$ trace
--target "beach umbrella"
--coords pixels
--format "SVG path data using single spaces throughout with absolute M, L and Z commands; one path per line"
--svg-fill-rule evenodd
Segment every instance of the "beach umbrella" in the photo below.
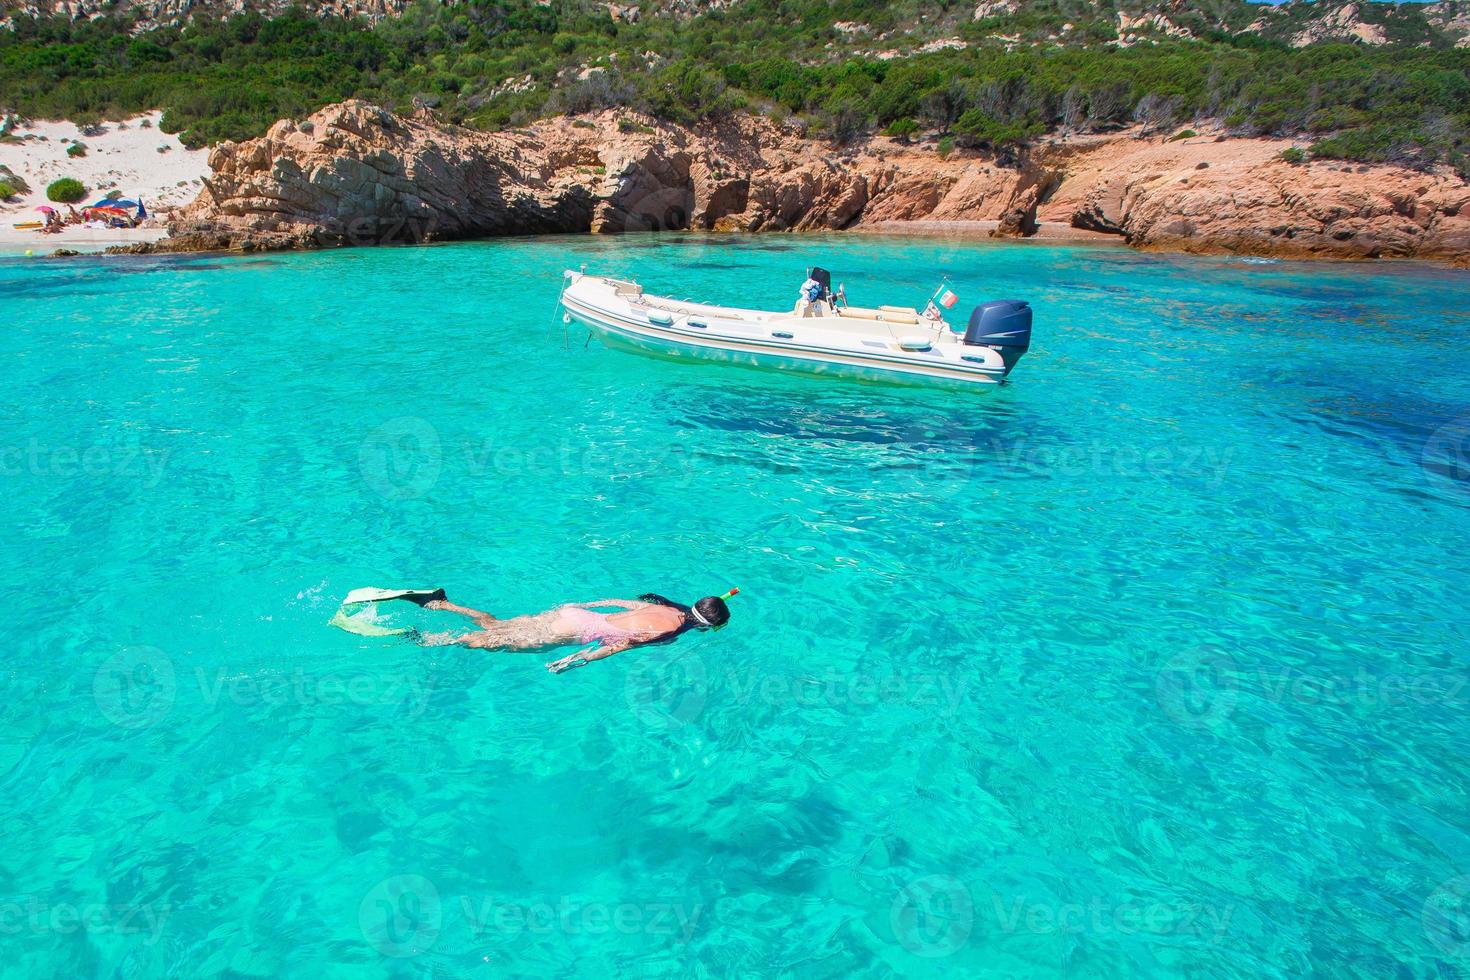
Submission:
M 55 209 L 51 207 L 47 206 L 38 206 L 33 209 L 39 212 L 50 213 L 56 213 Z

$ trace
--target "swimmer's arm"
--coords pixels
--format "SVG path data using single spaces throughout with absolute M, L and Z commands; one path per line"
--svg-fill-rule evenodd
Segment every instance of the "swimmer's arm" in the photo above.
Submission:
M 585 660 L 589 662 L 604 659 L 626 650 L 635 645 L 632 641 L 620 641 L 603 645 L 585 655 Z
M 628 649 L 635 644 L 627 641 L 621 641 L 599 646 L 584 653 L 579 651 L 559 660 L 546 664 L 548 671 L 555 674 L 586 665 L 594 661 L 601 660 Z

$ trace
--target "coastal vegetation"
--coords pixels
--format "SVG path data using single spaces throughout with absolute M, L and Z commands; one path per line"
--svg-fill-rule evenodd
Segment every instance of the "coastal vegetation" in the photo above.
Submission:
M 584 0 L 476 0 L 448 5 L 420 0 L 401 15 L 372 24 L 294 9 L 273 19 L 252 13 L 142 31 L 120 14 L 87 21 L 15 19 L 13 31 L 0 31 L 0 107 L 28 115 L 92 121 L 163 107 L 163 127 L 194 146 L 258 135 L 278 117 L 299 117 L 348 96 L 371 99 L 401 110 L 428 104 L 453 123 L 485 128 L 521 125 L 541 116 L 622 107 L 685 123 L 740 109 L 793 119 L 812 133 L 843 142 L 878 130 L 907 140 L 929 134 L 952 147 L 983 147 L 1011 157 L 1044 132 L 1102 132 L 1134 125 L 1161 138 L 1208 121 L 1236 134 L 1301 137 L 1310 156 L 1419 164 L 1448 160 L 1465 172 L 1470 116 L 1470 49 L 1452 47 L 1418 14 L 1380 15 L 1388 44 L 1317 43 L 1298 48 L 1241 28 L 1261 8 L 1235 0 L 1214 3 L 1187 37 L 1147 32 L 1120 45 L 1115 5 L 1040 0 L 976 21 L 973 7 L 927 0 L 749 0 L 684 19 L 646 14 L 631 24 Z
M 66 177 L 56 180 L 47 186 L 46 193 L 48 200 L 58 203 L 75 203 L 81 201 L 86 195 L 86 189 L 84 183 L 74 178 Z

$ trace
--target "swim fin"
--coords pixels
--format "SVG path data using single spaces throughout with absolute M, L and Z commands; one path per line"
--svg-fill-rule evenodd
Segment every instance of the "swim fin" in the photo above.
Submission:
M 355 605 L 370 602 L 397 599 L 407 599 L 421 605 L 425 602 L 445 599 L 444 589 L 421 590 L 409 589 L 386 589 L 370 587 L 351 590 L 343 601 L 343 605 Z
M 413 632 L 413 628 L 396 628 L 381 626 L 364 618 L 356 618 L 348 616 L 344 610 L 339 609 L 333 618 L 329 621 L 329 625 L 339 628 L 347 632 L 362 636 L 371 637 L 398 636 Z

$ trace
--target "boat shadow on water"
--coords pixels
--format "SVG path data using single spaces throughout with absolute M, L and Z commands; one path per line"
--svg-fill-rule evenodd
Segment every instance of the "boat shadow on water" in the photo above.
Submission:
M 786 386 L 746 385 L 684 388 L 667 399 L 667 408 L 674 427 L 717 437 L 698 440 L 701 456 L 738 452 L 742 463 L 782 473 L 806 472 L 827 485 L 850 484 L 853 472 L 865 473 L 873 488 L 932 498 L 951 497 L 978 480 L 1026 474 L 1015 462 L 1025 447 L 1066 445 L 1071 440 L 1037 421 L 1023 406 L 1001 399 L 944 399 L 891 386 L 843 385 L 840 391 L 814 390 L 823 381 L 788 378 Z

